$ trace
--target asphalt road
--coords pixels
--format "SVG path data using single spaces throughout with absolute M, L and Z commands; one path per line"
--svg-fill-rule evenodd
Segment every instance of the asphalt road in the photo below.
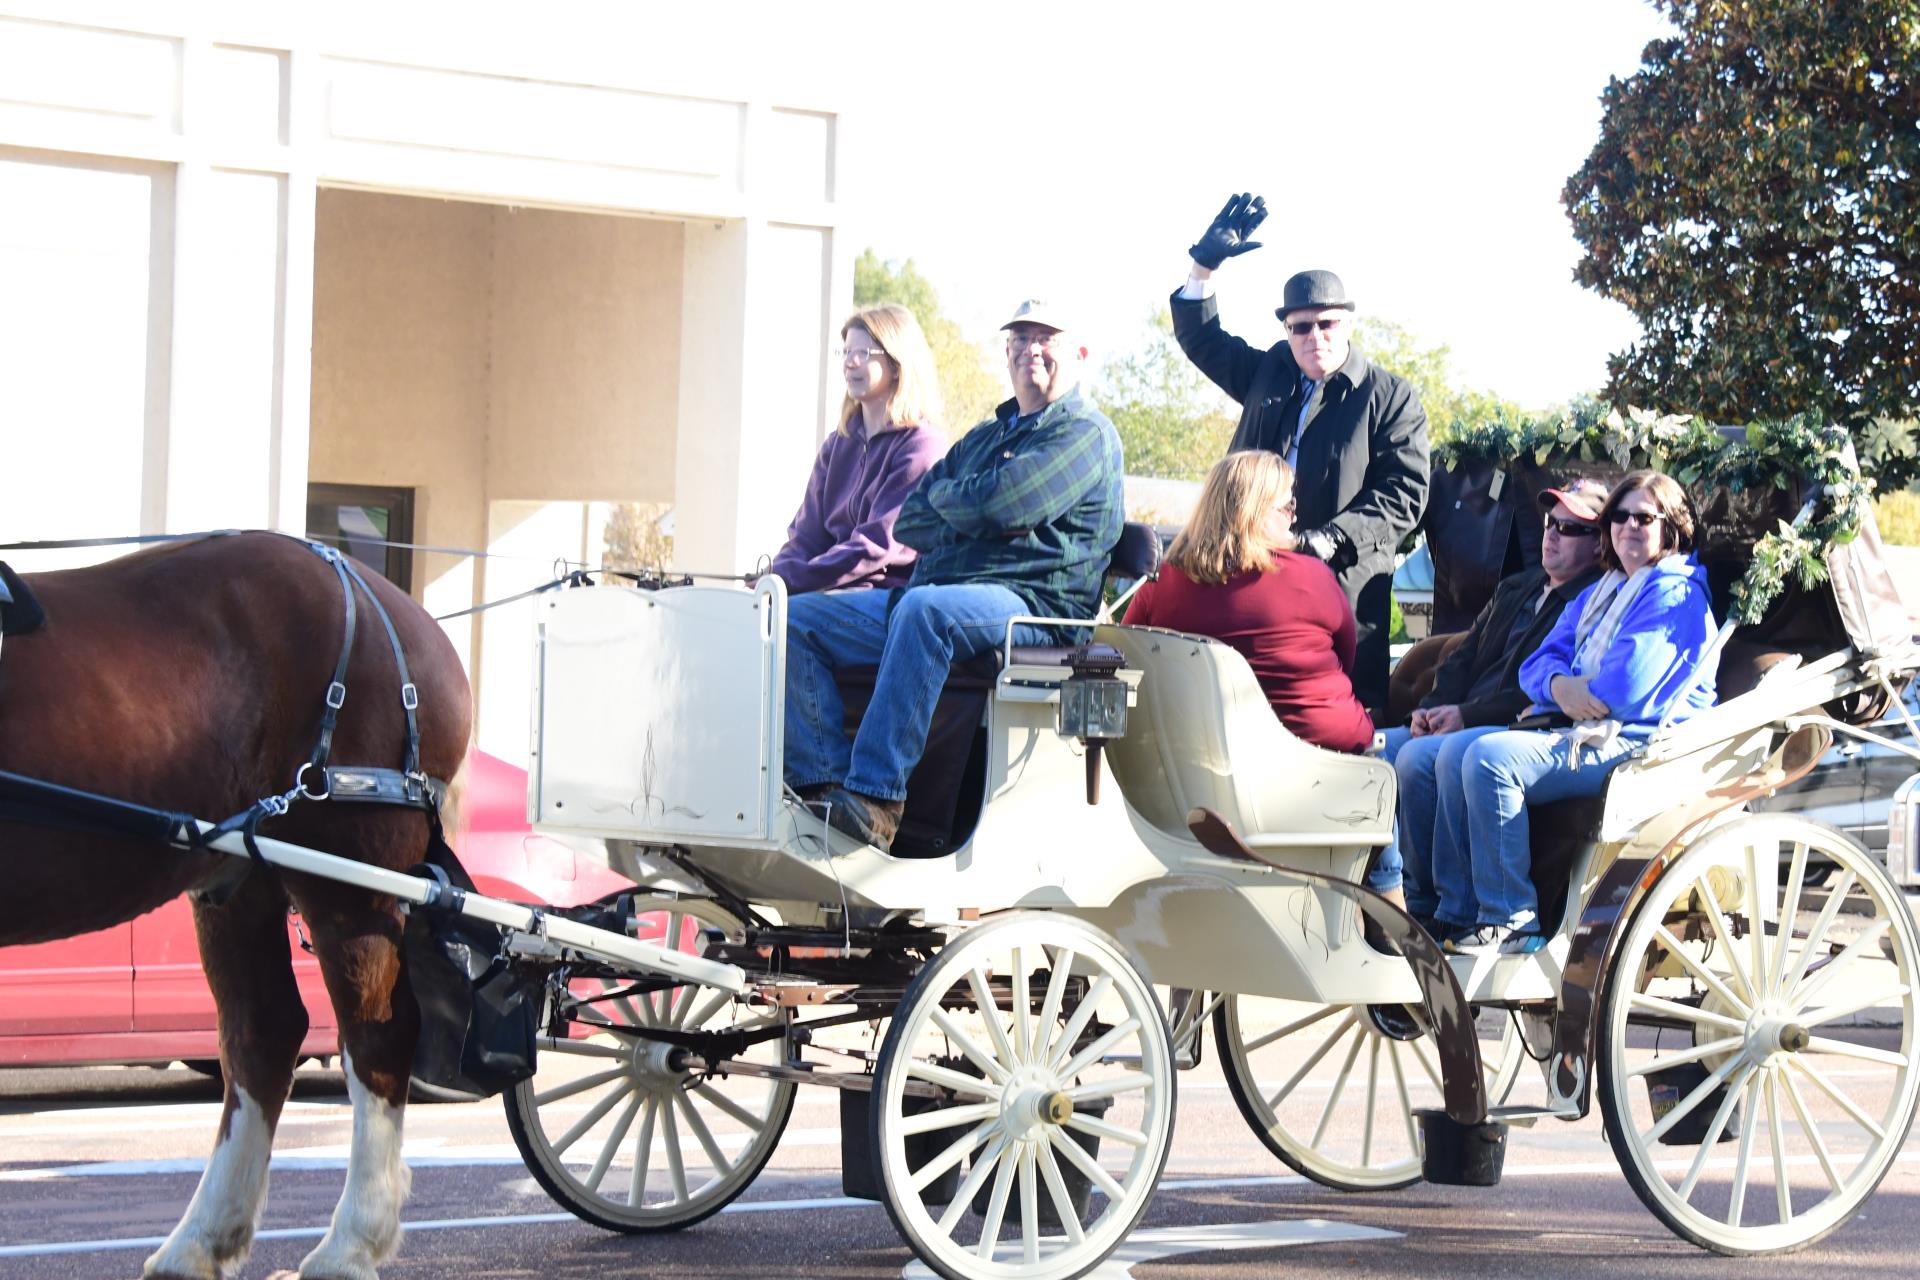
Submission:
M 1487 1190 L 1426 1186 L 1366 1195 L 1336 1194 L 1287 1172 L 1247 1130 L 1212 1063 L 1181 1076 L 1174 1147 L 1160 1190 L 1128 1249 L 1136 1277 L 1401 1276 L 1793 1276 L 1838 1268 L 1852 1279 L 1908 1277 L 1920 1235 L 1920 1142 L 1912 1138 L 1868 1209 L 1809 1253 L 1743 1261 L 1706 1254 L 1671 1236 L 1639 1203 L 1613 1163 L 1597 1114 L 1574 1125 L 1551 1120 L 1512 1133 L 1505 1182 Z M 643 1238 L 611 1235 L 562 1213 L 524 1172 L 497 1103 L 410 1107 L 406 1143 L 414 1174 L 403 1252 L 381 1272 L 389 1280 L 448 1277 L 604 1280 L 611 1276 L 895 1280 L 913 1261 L 880 1206 L 841 1196 L 836 1101 L 826 1090 L 804 1090 L 778 1155 L 745 1196 L 727 1211 L 687 1231 Z M 0 1071 L 0 1275 L 10 1280 L 80 1280 L 131 1276 L 189 1199 L 219 1111 L 217 1088 L 185 1070 Z M 340 1185 L 351 1118 L 337 1072 L 303 1071 L 280 1132 L 262 1238 L 239 1275 L 254 1278 L 294 1266 L 323 1230 Z M 1108 1260 L 1103 1275 L 1118 1276 L 1126 1260 Z

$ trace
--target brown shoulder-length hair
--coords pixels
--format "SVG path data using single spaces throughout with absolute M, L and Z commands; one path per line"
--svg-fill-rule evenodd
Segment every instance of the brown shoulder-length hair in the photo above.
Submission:
M 1290 533 L 1276 541 L 1266 534 L 1267 513 L 1293 500 L 1293 471 L 1278 455 L 1261 450 L 1231 452 L 1213 466 L 1206 477 L 1193 516 L 1168 549 L 1167 560 L 1197 582 L 1220 585 L 1246 570 L 1271 570 L 1276 552 L 1291 550 L 1296 542 Z
M 897 378 L 888 402 L 888 416 L 893 425 L 939 425 L 942 409 L 936 365 L 928 343 L 912 312 L 900 304 L 886 303 L 860 309 L 847 319 L 839 331 L 844 342 L 853 329 L 860 329 L 883 351 Z M 845 434 L 859 405 L 850 394 L 843 398 L 838 429 Z
M 1673 478 L 1659 471 L 1647 469 L 1630 472 L 1618 482 L 1608 496 L 1598 518 L 1603 532 L 1600 548 L 1600 563 L 1609 570 L 1622 569 L 1621 563 L 1612 543 L 1612 517 L 1622 499 L 1629 493 L 1643 491 L 1649 494 L 1663 518 L 1659 559 L 1671 554 L 1688 552 L 1693 549 L 1695 526 L 1690 502 L 1682 486 Z

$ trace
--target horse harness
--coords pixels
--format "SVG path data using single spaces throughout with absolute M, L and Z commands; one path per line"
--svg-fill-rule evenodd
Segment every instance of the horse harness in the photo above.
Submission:
M 259 822 L 285 815 L 297 800 L 369 803 L 419 809 L 427 815 L 433 845 L 445 843 L 439 816 L 448 785 L 421 772 L 418 696 L 395 625 L 354 562 L 337 548 L 295 538 L 332 567 L 343 592 L 342 645 L 324 695 L 320 726 L 314 747 L 286 792 L 270 795 L 203 832 L 194 815 L 167 812 L 11 773 L 0 774 L 0 816 L 157 835 L 167 842 L 201 848 L 226 835 L 239 833 L 253 864 L 277 875 L 254 841 Z M 397 665 L 406 730 L 403 760 L 399 769 L 331 763 L 333 739 L 347 692 L 346 678 L 360 618 L 355 595 L 362 595 L 380 622 Z M 45 613 L 26 585 L 10 568 L 0 563 L 0 635 L 24 634 L 45 624 Z M 193 896 L 216 904 L 225 900 L 252 868 L 236 860 Z

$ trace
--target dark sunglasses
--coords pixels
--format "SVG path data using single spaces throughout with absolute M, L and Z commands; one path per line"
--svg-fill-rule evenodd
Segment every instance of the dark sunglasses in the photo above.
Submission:
M 1563 537 L 1572 538 L 1585 538 L 1595 536 L 1599 530 L 1598 525 L 1548 518 L 1547 525 Z
M 1666 518 L 1662 513 L 1643 511 L 1630 512 L 1622 509 L 1616 509 L 1608 514 L 1608 521 L 1615 526 L 1623 526 L 1630 521 L 1642 529 Z
M 1293 336 L 1306 336 L 1317 328 L 1322 331 L 1330 331 L 1344 322 L 1344 318 L 1324 317 L 1317 320 L 1288 323 L 1286 327 Z

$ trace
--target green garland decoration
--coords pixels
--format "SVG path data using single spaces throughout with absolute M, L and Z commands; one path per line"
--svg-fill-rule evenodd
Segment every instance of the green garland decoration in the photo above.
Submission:
M 1483 462 L 1499 465 L 1530 455 L 1537 464 L 1609 463 L 1621 469 L 1649 467 L 1664 471 L 1692 490 L 1771 488 L 1791 490 L 1803 480 L 1819 489 L 1811 517 L 1799 528 L 1784 520 L 1754 543 L 1748 568 L 1733 589 L 1732 620 L 1746 626 L 1758 622 L 1790 581 L 1808 589 L 1826 580 L 1825 550 L 1854 540 L 1876 486 L 1855 461 L 1849 430 L 1808 413 L 1780 422 L 1748 423 L 1744 442 L 1730 440 L 1713 425 L 1685 415 L 1662 414 L 1635 407 L 1625 411 L 1570 413 L 1554 419 L 1501 416 L 1463 426 L 1434 448 L 1435 463 L 1450 470 Z M 1915 447 L 1911 424 L 1874 422 L 1868 442 L 1877 456 L 1903 460 Z

